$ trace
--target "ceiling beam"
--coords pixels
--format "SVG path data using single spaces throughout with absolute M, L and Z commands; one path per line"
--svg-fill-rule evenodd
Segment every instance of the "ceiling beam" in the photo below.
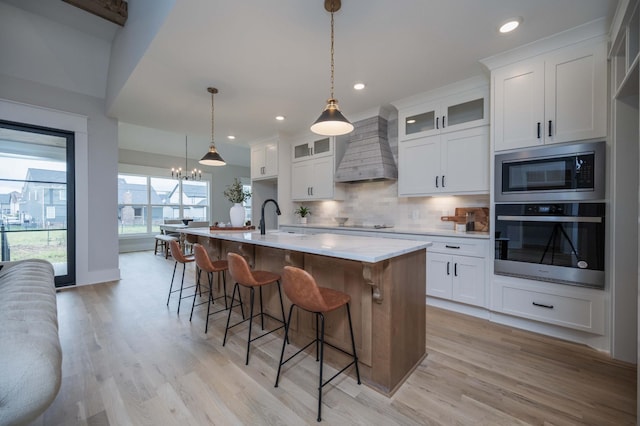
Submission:
M 128 5 L 126 0 L 62 0 L 65 2 L 84 10 L 109 21 L 119 25 L 123 27 L 127 19 L 128 11 Z

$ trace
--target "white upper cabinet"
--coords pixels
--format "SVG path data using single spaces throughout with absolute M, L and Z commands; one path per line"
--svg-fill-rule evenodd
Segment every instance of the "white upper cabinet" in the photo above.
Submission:
M 291 168 L 291 197 L 293 201 L 331 200 L 344 198 L 342 187 L 334 182 L 334 177 L 336 164 L 335 151 L 335 138 L 331 137 L 292 145 Z
M 273 178 L 278 176 L 278 143 L 276 141 L 257 144 L 251 147 L 251 179 L 254 180 Z
M 489 193 L 489 130 L 487 125 L 475 128 L 399 142 L 398 192 L 400 196 L 422 196 L 456 194 L 472 194 Z
M 489 124 L 488 103 L 489 85 L 484 77 L 476 77 L 437 89 L 428 93 L 393 103 L 398 109 L 399 136 L 398 149 L 398 195 L 410 197 L 455 194 L 487 194 L 489 190 Z
M 329 137 L 318 139 L 309 142 L 300 143 L 292 145 L 292 162 L 308 160 L 307 159 L 333 155 L 333 150 L 334 140 Z
M 494 103 L 494 115 L 493 120 L 495 151 L 557 143 L 606 137 L 606 42 L 587 41 L 559 49 L 549 53 L 498 68 L 492 71 Z
M 399 140 L 405 140 L 412 139 L 474 127 L 488 123 L 488 92 L 486 88 L 478 88 L 438 99 L 407 108 L 399 110 Z

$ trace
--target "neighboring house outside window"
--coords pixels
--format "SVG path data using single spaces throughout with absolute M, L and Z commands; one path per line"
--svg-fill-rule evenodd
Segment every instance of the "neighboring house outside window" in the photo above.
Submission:
M 158 233 L 160 224 L 166 219 L 189 218 L 199 221 L 207 221 L 209 216 L 209 183 L 205 181 L 181 181 L 171 178 L 126 174 L 118 174 L 118 231 L 120 235 L 133 234 Z

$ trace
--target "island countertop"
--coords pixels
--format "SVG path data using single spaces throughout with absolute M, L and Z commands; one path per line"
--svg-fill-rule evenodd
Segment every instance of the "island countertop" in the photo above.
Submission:
M 433 244 L 427 241 L 419 241 L 363 236 L 356 236 L 324 233 L 318 234 L 301 234 L 282 231 L 267 231 L 266 235 L 261 235 L 259 231 L 250 232 L 242 231 L 211 231 L 206 228 L 186 228 L 179 231 L 188 234 L 238 242 L 244 242 L 262 246 L 296 251 L 370 263 L 374 263 L 393 258 L 405 254 L 424 249 Z

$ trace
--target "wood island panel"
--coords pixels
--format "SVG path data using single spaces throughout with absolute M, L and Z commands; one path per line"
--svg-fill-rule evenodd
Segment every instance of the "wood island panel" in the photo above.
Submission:
M 212 257 L 224 259 L 229 252 L 238 253 L 245 257 L 252 268 L 271 271 L 281 274 L 284 266 L 289 265 L 306 269 L 316 280 L 318 285 L 331 288 L 345 292 L 351 296 L 351 312 L 362 381 L 372 388 L 387 396 L 392 395 L 426 356 L 425 341 L 425 280 L 426 250 L 419 250 L 374 263 L 370 263 L 232 241 L 206 237 L 210 239 L 205 246 Z M 327 341 L 350 351 L 351 345 L 346 312 L 342 309 L 326 314 L 325 331 Z M 315 337 L 315 322 L 311 314 L 297 309 L 291 323 L 291 342 L 300 348 Z M 282 316 L 276 285 L 263 289 L 264 310 L 278 319 Z M 348 357 L 335 350 L 329 349 L 325 351 L 325 361 L 339 369 L 348 362 Z M 245 305 L 245 314 L 248 314 L 249 292 L 243 288 L 242 298 Z M 290 303 L 283 291 L 285 314 L 288 314 Z M 234 284 L 228 275 L 227 291 L 230 296 Z M 279 324 L 269 319 L 265 324 L 268 329 Z M 257 294 L 254 312 L 259 311 Z M 349 369 L 348 373 L 355 376 L 355 371 Z

